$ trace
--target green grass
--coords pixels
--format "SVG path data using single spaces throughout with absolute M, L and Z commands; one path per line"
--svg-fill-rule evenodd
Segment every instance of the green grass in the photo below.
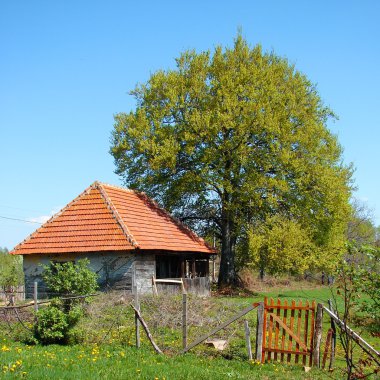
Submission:
M 162 379 L 214 379 L 343 379 L 344 357 L 339 344 L 337 347 L 336 370 L 332 373 L 312 368 L 311 372 L 305 373 L 301 365 L 259 364 L 247 360 L 242 320 L 235 322 L 228 329 L 221 332 L 220 336 L 226 338 L 233 335 L 226 350 L 219 352 L 202 344 L 185 355 L 179 355 L 181 348 L 181 324 L 164 325 L 160 315 L 154 319 L 155 314 L 162 308 L 168 307 L 164 311 L 171 319 L 181 312 L 181 298 L 170 300 L 164 305 L 162 300 L 147 300 L 146 304 L 142 303 L 142 312 L 159 346 L 165 350 L 166 356 L 155 355 L 142 332 L 142 347 L 139 351 L 134 346 L 134 321 L 132 309 L 125 303 L 107 301 L 106 294 L 103 299 L 97 299 L 90 305 L 96 313 L 84 318 L 78 327 L 79 333 L 97 340 L 99 344 L 81 344 L 70 346 L 29 346 L 10 340 L 0 340 L 0 379 L 22 378 L 31 379 Z M 199 315 L 207 315 L 211 320 L 204 320 L 203 324 L 189 326 L 189 343 L 253 302 L 263 301 L 264 296 L 292 300 L 315 300 L 326 305 L 331 293 L 327 287 L 303 287 L 274 289 L 268 292 L 262 292 L 252 297 L 217 297 L 205 300 L 189 298 L 189 307 L 195 308 L 209 307 Z M 251 312 L 246 316 L 251 326 L 252 342 L 254 347 L 254 332 L 256 320 L 256 312 Z M 362 336 L 376 348 L 379 348 L 379 339 L 372 337 L 365 329 Z M 329 319 L 325 314 L 324 323 L 324 340 L 329 324 Z M 101 309 L 100 304 L 106 304 Z M 158 326 L 153 324 L 158 320 Z
M 157 379 L 161 380 L 202 379 L 320 379 L 341 378 L 339 374 L 330 374 L 314 369 L 307 374 L 303 372 L 302 367 L 276 364 L 257 364 L 249 361 L 227 360 L 219 358 L 196 356 L 192 354 L 172 357 L 159 356 L 148 349 L 138 349 L 116 345 L 96 346 L 98 345 L 76 346 L 27 346 L 19 344 L 3 342 L 0 347 L 0 378 L 7 379 L 15 378 L 34 379 L 113 379 Z

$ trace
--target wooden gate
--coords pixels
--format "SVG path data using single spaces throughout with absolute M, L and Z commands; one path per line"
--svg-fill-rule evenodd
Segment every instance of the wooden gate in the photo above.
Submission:
M 297 305 L 293 299 L 290 304 L 285 300 L 282 304 L 280 299 L 276 302 L 272 299 L 265 298 L 264 303 L 260 303 L 258 310 L 257 343 L 257 355 L 256 359 L 262 362 L 271 361 L 291 362 L 291 357 L 293 354 L 295 363 L 299 363 L 300 356 L 302 359 L 302 364 L 312 366 L 312 360 L 316 304 L 314 300 L 311 305 L 307 300 L 304 306 L 301 300 Z

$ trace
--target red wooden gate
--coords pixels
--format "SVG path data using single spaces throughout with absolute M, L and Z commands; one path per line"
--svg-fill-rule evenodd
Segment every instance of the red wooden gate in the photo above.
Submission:
M 272 299 L 268 300 L 266 297 L 262 308 L 260 317 L 260 306 L 259 309 L 259 319 L 257 340 L 261 342 L 261 348 L 259 343 L 257 349 L 261 351 L 261 362 L 272 361 L 290 362 L 293 354 L 295 363 L 298 363 L 301 356 L 303 365 L 312 365 L 312 360 L 315 318 L 316 305 L 314 300 L 310 306 L 308 301 L 303 305 L 302 300 L 297 304 L 293 299 L 290 304 L 285 300 L 282 304 L 280 299 L 276 302 Z

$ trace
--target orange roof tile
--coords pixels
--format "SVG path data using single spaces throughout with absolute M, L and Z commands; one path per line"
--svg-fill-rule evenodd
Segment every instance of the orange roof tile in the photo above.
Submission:
M 191 252 L 214 253 L 212 249 L 198 236 L 172 217 L 144 194 L 131 190 L 106 184 L 95 182 L 74 200 L 21 243 L 15 247 L 11 254 L 38 254 L 105 251 L 134 250 L 162 250 L 178 252 Z

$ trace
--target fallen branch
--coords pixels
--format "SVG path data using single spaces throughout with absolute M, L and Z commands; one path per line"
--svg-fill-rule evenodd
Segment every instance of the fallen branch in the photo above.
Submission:
M 142 317 L 139 310 L 137 310 L 132 304 L 131 306 L 135 312 L 136 317 L 137 317 L 144 329 L 147 336 L 156 352 L 159 354 L 164 354 L 154 341 L 152 336 L 146 323 Z

